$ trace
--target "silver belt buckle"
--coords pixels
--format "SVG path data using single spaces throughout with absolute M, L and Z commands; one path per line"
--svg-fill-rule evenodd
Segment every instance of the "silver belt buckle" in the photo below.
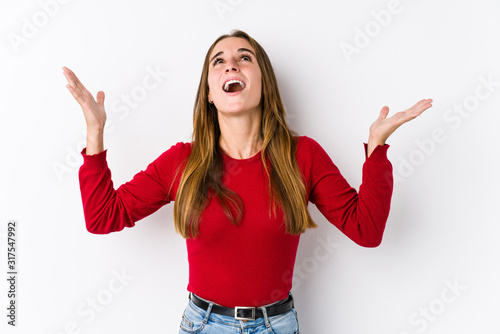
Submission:
M 255 307 L 235 307 L 235 314 L 234 318 L 237 320 L 255 320 Z M 251 309 L 252 311 L 252 315 L 249 319 L 249 317 L 239 317 L 238 314 L 238 310 L 248 310 Z

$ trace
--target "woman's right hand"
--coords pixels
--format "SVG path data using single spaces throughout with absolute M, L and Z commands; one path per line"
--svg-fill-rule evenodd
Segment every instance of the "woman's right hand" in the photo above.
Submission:
M 92 132 L 99 133 L 103 133 L 106 120 L 106 114 L 104 108 L 104 101 L 105 95 L 103 91 L 98 92 L 95 100 L 90 92 L 85 87 L 71 70 L 66 67 L 63 67 L 63 73 L 69 83 L 66 86 L 76 100 L 81 105 L 87 125 L 87 130 Z

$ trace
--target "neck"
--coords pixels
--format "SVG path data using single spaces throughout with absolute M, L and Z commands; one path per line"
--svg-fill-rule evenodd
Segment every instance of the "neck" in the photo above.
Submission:
M 261 110 L 254 110 L 256 111 L 238 115 L 226 115 L 219 113 L 219 125 L 221 133 L 219 141 L 219 144 L 222 150 L 231 157 L 237 159 L 246 159 L 255 155 L 261 150 L 263 141 L 260 133 L 261 129 Z

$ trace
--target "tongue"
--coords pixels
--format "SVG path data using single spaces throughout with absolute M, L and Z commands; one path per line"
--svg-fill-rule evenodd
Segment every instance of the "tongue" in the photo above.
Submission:
M 235 92 L 243 90 L 243 87 L 238 83 L 233 83 L 229 85 L 228 88 L 227 92 Z

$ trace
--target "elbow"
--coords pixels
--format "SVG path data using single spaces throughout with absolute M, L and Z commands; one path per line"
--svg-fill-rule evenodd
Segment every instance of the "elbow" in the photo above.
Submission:
M 96 227 L 96 224 L 86 224 L 86 228 L 89 233 L 96 234 L 107 234 L 110 232 L 106 232 L 101 229 Z
M 357 244 L 362 247 L 369 248 L 374 248 L 379 246 L 382 242 L 382 234 L 378 234 L 368 237 L 361 237 L 353 241 Z
M 86 220 L 86 228 L 89 233 L 102 235 L 103 234 L 108 234 L 112 232 L 114 232 L 113 231 L 109 229 L 109 225 L 102 221 L 98 219 L 94 219 L 96 220 Z
M 121 210 L 118 208 L 107 208 L 84 206 L 84 215 L 86 228 L 89 233 L 96 234 L 108 234 L 112 232 L 117 232 L 122 230 L 126 227 L 130 227 L 134 226 L 134 221 L 125 210 Z
M 132 223 L 125 221 L 119 217 L 113 217 L 101 216 L 94 219 L 86 219 L 86 227 L 87 231 L 93 234 L 108 234 L 114 232 L 118 232 L 122 230 L 126 227 L 130 227 L 134 226 L 133 221 Z
M 361 246 L 367 248 L 374 248 L 379 247 L 382 241 L 382 235 L 378 235 L 371 238 L 361 239 L 357 240 L 356 243 Z
M 371 241 L 360 244 L 359 245 L 366 248 L 374 248 L 378 247 L 381 243 L 382 240 L 381 239 L 379 240 Z
M 386 220 L 383 221 L 375 222 L 365 226 L 369 227 L 360 231 L 359 237 L 357 242 L 360 246 L 368 248 L 375 248 L 379 246 L 382 242 L 383 237 L 385 229 L 385 224 Z

